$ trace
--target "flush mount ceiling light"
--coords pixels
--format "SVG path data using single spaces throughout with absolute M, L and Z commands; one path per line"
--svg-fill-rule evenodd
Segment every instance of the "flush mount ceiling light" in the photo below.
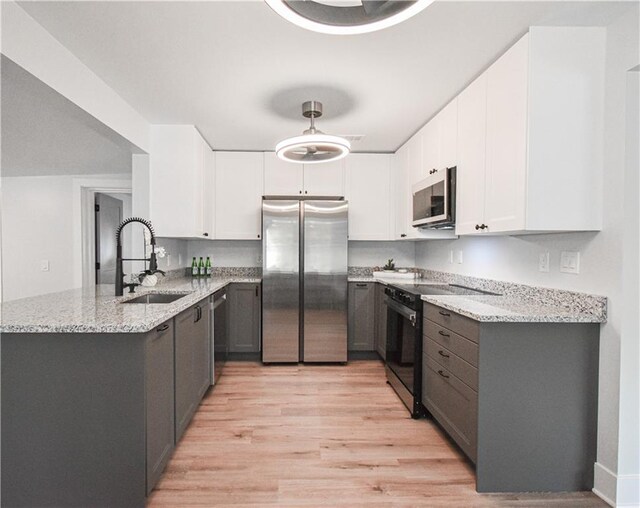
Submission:
M 314 120 L 322 115 L 322 103 L 317 101 L 308 101 L 302 104 L 302 112 L 303 116 L 310 119 L 310 128 L 304 131 L 302 135 L 289 138 L 278 143 L 275 150 L 278 157 L 283 160 L 290 162 L 310 164 L 327 162 L 342 159 L 350 153 L 351 145 L 347 139 L 337 136 L 325 134 L 315 128 Z
M 367 33 L 383 29 L 400 23 L 419 13 L 435 0 L 265 0 L 268 5 L 283 18 L 303 28 L 313 31 L 328 34 L 341 34 L 346 35 Z

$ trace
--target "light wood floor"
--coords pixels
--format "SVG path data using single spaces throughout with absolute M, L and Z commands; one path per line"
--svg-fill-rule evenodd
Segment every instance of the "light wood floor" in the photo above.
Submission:
M 173 456 L 162 479 L 150 497 L 148 506 L 315 506 L 382 507 L 401 506 L 452 507 L 523 506 L 607 507 L 592 493 L 479 495 L 475 492 L 473 469 L 430 420 L 412 420 L 385 380 L 382 363 L 373 361 L 361 361 L 342 366 L 263 366 L 256 363 L 234 362 L 228 364 L 218 385 L 208 393 Z

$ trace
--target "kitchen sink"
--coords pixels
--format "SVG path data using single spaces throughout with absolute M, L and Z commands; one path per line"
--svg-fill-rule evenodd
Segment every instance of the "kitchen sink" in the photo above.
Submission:
M 132 299 L 124 301 L 121 303 L 132 304 L 164 304 L 171 303 L 183 297 L 187 296 L 187 294 L 172 294 L 152 293 L 148 293 Z

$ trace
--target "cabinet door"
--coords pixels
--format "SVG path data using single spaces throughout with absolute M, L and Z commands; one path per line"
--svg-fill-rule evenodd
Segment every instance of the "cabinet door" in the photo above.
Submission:
M 199 134 L 193 126 L 183 125 L 179 126 L 151 126 L 151 149 L 149 161 L 150 192 L 149 197 L 150 215 L 157 235 L 171 237 L 195 237 L 202 235 L 202 202 L 201 198 L 202 188 L 202 166 L 201 161 L 202 153 L 198 144 Z
M 229 308 L 228 312 L 229 348 L 229 353 L 258 353 L 260 349 L 260 284 L 236 283 L 230 285 L 228 291 L 228 304 Z
M 487 108 L 486 179 L 485 222 L 489 233 L 523 230 L 525 226 L 527 129 L 528 36 L 525 36 L 510 49 L 487 70 Z
M 390 156 L 385 154 L 353 154 L 346 158 L 345 168 L 347 185 L 346 192 L 346 198 L 349 203 L 349 222 L 348 227 L 350 240 L 392 240 L 390 176 Z
M 348 339 L 350 351 L 375 351 L 374 335 L 375 323 L 374 319 L 375 307 L 375 293 L 374 291 L 375 283 L 349 283 L 349 337 Z
M 303 164 L 304 180 L 304 195 L 311 196 L 344 196 L 345 190 L 344 166 L 345 158 L 338 161 L 315 164 Z
M 174 448 L 174 334 L 173 321 L 171 320 L 149 333 L 146 341 L 145 376 L 146 436 L 146 490 L 147 496 L 157 483 L 169 459 Z
M 210 320 L 210 306 L 207 298 L 195 306 L 200 309 L 197 324 L 196 334 L 193 338 L 194 357 L 193 376 L 193 393 L 196 409 L 207 390 L 211 384 L 211 372 L 210 363 L 211 359 Z
M 375 318 L 377 331 L 376 332 L 376 336 L 377 340 L 376 347 L 378 354 L 384 359 L 386 359 L 387 320 L 387 307 L 384 302 L 385 294 L 384 292 L 385 286 L 377 282 L 375 286 L 376 300 L 375 304 L 376 306 L 376 313 Z
M 457 97 L 447 105 L 437 116 L 438 130 L 438 163 L 437 168 L 438 170 L 450 167 L 457 166 L 457 151 L 458 137 L 457 128 L 458 118 L 457 118 L 458 104 Z
M 440 120 L 438 115 L 422 128 L 422 166 L 419 173 L 415 175 L 416 180 L 413 183 L 425 178 L 429 175 L 431 171 L 436 171 L 441 168 L 439 158 L 440 136 Z
M 408 181 L 408 158 L 409 152 L 408 145 L 404 144 L 394 155 L 393 168 L 393 187 L 395 198 L 395 238 L 400 240 L 407 239 L 409 232 L 412 227 L 408 220 L 410 214 L 408 208 L 413 205 L 409 201 L 410 195 Z
M 202 209 L 203 213 L 202 224 L 202 236 L 205 238 L 215 238 L 215 154 L 203 139 L 201 148 L 203 152 L 202 199 L 203 201 Z
M 264 195 L 269 196 L 287 196 L 302 195 L 303 191 L 303 165 L 284 161 L 278 158 L 274 152 L 264 152 Z
M 263 154 L 255 152 L 216 152 L 215 207 L 216 229 L 215 233 L 217 239 L 261 239 L 261 203 L 263 192 Z
M 203 354 L 208 355 L 208 346 L 204 346 L 204 341 L 208 339 L 208 323 L 205 301 L 193 306 L 180 314 L 175 319 L 175 438 L 177 443 L 183 434 L 198 406 L 206 387 L 203 392 L 205 377 L 203 370 L 208 367 L 208 358 L 202 359 Z
M 481 234 L 481 230 L 477 230 L 476 226 L 484 223 L 485 203 L 485 161 L 486 139 L 486 87 L 487 83 L 486 74 L 483 74 L 458 96 L 458 140 L 457 193 L 456 222 L 456 234 Z

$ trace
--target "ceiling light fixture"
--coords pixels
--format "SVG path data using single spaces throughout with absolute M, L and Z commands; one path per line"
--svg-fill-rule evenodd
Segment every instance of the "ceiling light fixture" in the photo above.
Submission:
M 309 164 L 335 161 L 345 157 L 350 153 L 351 145 L 347 139 L 337 136 L 325 134 L 315 128 L 314 120 L 322 115 L 322 103 L 317 101 L 308 101 L 302 104 L 302 112 L 303 116 L 310 119 L 310 128 L 304 131 L 302 135 L 289 138 L 278 143 L 275 148 L 277 156 L 284 161 Z
M 268 5 L 283 18 L 305 29 L 321 33 L 339 35 L 363 34 L 383 29 L 400 23 L 419 13 L 435 0 L 265 0 Z

